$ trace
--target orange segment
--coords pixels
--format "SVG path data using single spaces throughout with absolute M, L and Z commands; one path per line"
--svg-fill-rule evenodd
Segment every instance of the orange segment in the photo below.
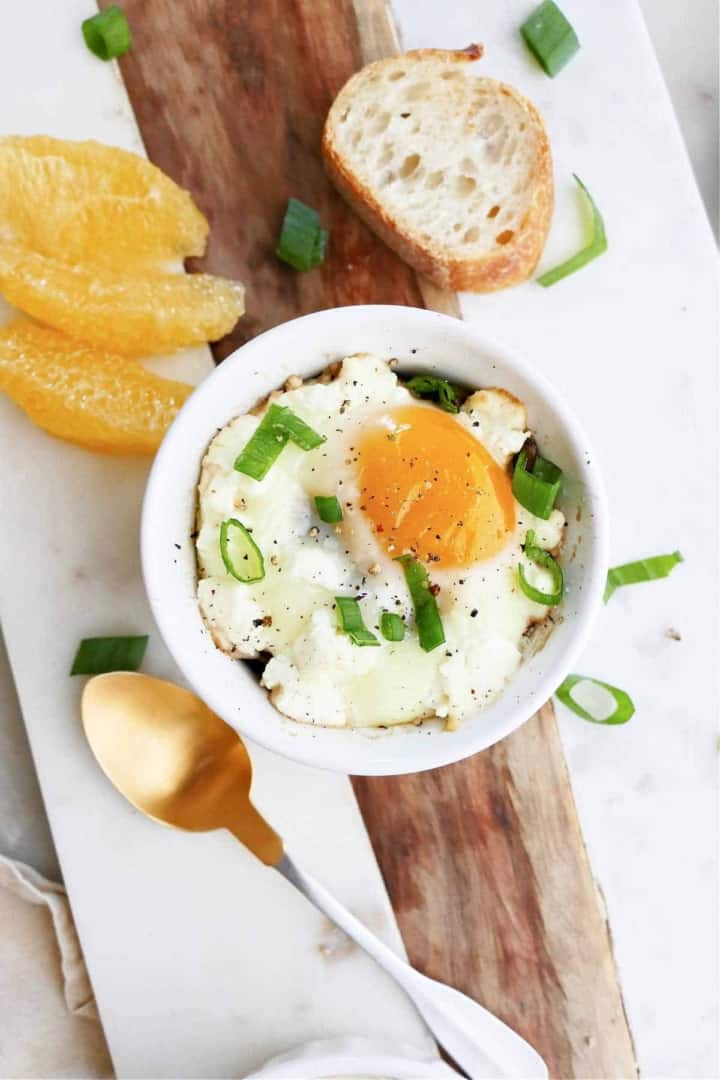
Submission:
M 59 257 L 71 263 L 81 262 L 122 267 L 145 265 L 204 253 L 209 223 L 195 205 L 190 195 L 144 158 L 127 151 L 93 142 L 73 142 L 42 136 L 8 136 L 0 138 L 0 236 L 20 242 L 44 254 Z
M 193 390 L 191 386 L 159 377 L 144 370 L 139 363 L 78 344 L 54 330 L 19 319 L 0 329 L 0 386 L 34 422 L 51 434 L 101 452 L 123 454 L 149 454 L 155 451 L 179 408 Z
M 0 292 L 10 303 L 37 319 L 101 349 L 137 356 L 161 353 L 223 337 L 232 329 L 244 309 L 242 285 L 205 274 L 142 273 L 128 277 L 109 271 L 65 265 L 17 245 L 0 243 Z
M 391 415 L 395 430 L 380 425 L 366 432 L 358 451 L 361 508 L 370 519 L 381 543 L 393 557 L 411 551 L 421 559 L 441 567 L 466 567 L 477 561 L 490 558 L 502 548 L 515 525 L 515 512 L 510 477 L 457 419 L 434 407 L 408 406 L 394 410 Z

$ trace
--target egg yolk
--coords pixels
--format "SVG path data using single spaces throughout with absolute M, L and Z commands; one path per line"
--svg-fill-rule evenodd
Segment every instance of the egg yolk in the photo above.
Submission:
M 467 567 L 479 560 L 487 559 L 499 552 L 515 526 L 514 500 L 509 476 L 481 444 L 451 415 L 431 406 L 406 406 L 391 412 L 394 429 L 378 425 L 367 432 L 358 446 L 360 507 L 372 523 L 380 542 L 393 558 L 411 550 L 420 560 L 442 567 Z

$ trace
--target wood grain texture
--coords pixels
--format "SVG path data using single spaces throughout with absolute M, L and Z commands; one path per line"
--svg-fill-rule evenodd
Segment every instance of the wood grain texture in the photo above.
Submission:
M 216 349 L 218 358 L 266 328 L 305 312 L 344 304 L 377 302 L 422 305 L 458 314 L 457 298 L 422 282 L 353 216 L 326 181 L 319 155 L 320 131 L 329 103 L 346 78 L 364 62 L 396 51 L 393 22 L 384 0 L 172 0 L 170 0 L 124 0 L 134 37 L 134 48 L 122 61 L 122 71 L 150 157 L 193 193 L 212 224 L 210 247 L 198 266 L 245 281 L 248 288 L 248 313 L 232 336 Z M 422 970 L 464 990 L 514 1026 L 542 1052 L 554 1077 L 629 1078 L 638 1073 L 607 931 L 582 839 L 552 708 L 548 706 L 519 731 L 494 748 L 459 765 L 407 777 L 355 778 L 355 790 L 394 906 L 411 961 Z M 332 236 L 328 259 L 320 270 L 300 275 L 279 263 L 273 253 L 287 199 L 292 193 L 318 209 Z
M 207 255 L 195 265 L 220 274 L 239 277 L 248 283 L 246 315 L 217 351 L 220 358 L 264 330 L 301 313 L 348 304 L 387 302 L 420 306 L 424 301 L 414 273 L 396 256 L 379 243 L 348 209 L 326 180 L 318 149 L 322 124 L 331 101 L 350 73 L 363 62 L 351 0 L 265 0 L 261 3 L 233 0 L 130 0 L 124 7 L 133 26 L 134 48 L 122 62 L 123 75 L 150 158 L 192 192 L 212 225 Z M 317 208 L 331 235 L 328 258 L 317 272 L 301 274 L 278 262 L 273 255 L 290 194 Z
M 525 727 L 493 748 L 457 765 L 401 778 L 355 778 L 354 786 L 412 963 L 428 974 L 467 992 L 516 1029 L 542 1053 L 554 1077 L 624 1078 L 637 1076 L 634 1050 L 615 969 L 610 939 L 582 839 L 552 706 L 547 705 Z

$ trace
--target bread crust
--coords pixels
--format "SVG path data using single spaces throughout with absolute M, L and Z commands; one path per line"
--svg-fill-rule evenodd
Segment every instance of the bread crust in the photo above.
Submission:
M 396 219 L 382 204 L 367 185 L 360 182 L 338 149 L 334 135 L 334 128 L 338 117 L 350 102 L 360 72 L 352 76 L 338 94 L 328 113 L 322 134 L 322 153 L 327 173 L 334 186 L 357 214 L 384 242 L 419 273 L 424 274 L 442 288 L 482 293 L 495 291 L 524 282 L 535 270 L 543 250 L 551 222 L 554 203 L 553 169 L 550 145 L 543 119 L 534 105 L 511 87 L 495 80 L 485 80 L 494 84 L 498 92 L 511 98 L 527 113 L 538 140 L 538 152 L 530 204 L 511 242 L 484 256 L 464 259 L 451 256 L 433 241 L 422 243 L 407 233 Z M 430 59 L 459 64 L 476 61 L 483 54 L 482 46 L 472 45 L 462 50 L 421 49 L 404 54 L 407 61 Z M 379 71 L 397 63 L 397 56 L 367 66 Z

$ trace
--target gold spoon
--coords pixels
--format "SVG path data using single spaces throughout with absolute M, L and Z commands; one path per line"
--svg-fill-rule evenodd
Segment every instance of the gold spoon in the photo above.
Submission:
M 195 832 L 226 828 L 263 862 L 276 869 L 386 970 L 410 996 L 436 1039 L 471 1079 L 496 1076 L 547 1079 L 547 1070 L 540 1056 L 515 1032 L 474 1001 L 450 987 L 421 975 L 399 958 L 284 852 L 282 840 L 255 808 L 250 799 L 252 764 L 241 738 L 194 694 L 166 681 L 135 673 L 110 673 L 90 679 L 82 696 L 82 721 L 90 745 L 102 769 L 118 791 L 143 813 L 168 825 Z

